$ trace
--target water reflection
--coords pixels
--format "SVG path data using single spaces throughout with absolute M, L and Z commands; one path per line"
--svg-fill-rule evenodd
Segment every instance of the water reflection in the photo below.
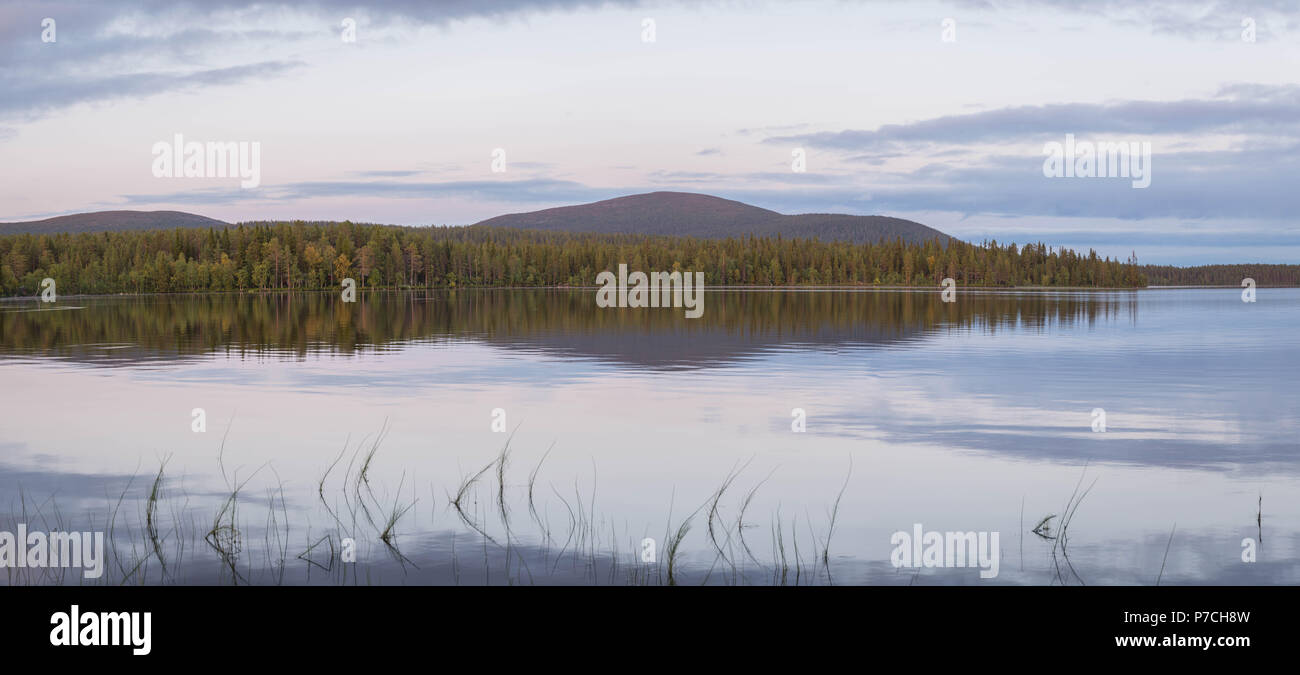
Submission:
M 663 583 L 632 577 L 635 545 L 647 534 L 658 539 L 661 562 L 669 534 L 738 466 L 747 466 L 715 515 L 716 545 L 707 538 L 709 508 L 699 513 L 679 553 L 682 583 L 772 583 L 779 569 L 775 531 L 797 536 L 810 583 L 981 583 L 972 570 L 896 569 L 889 564 L 891 533 L 922 523 L 927 529 L 1002 532 L 1002 574 L 992 583 L 1151 584 L 1164 566 L 1163 583 L 1298 583 L 1300 546 L 1300 396 L 1299 291 L 1266 289 L 1248 306 L 1233 288 L 1142 292 L 960 293 L 956 303 L 943 304 L 935 291 L 712 291 L 701 319 L 687 320 L 680 311 L 597 309 L 590 291 L 532 290 L 367 294 L 351 305 L 325 294 L 70 298 L 68 308 L 50 312 L 26 303 L 0 303 L 0 530 L 32 517 L 31 504 L 52 521 L 100 526 L 115 512 L 124 535 L 120 573 L 147 558 L 148 486 L 162 459 L 168 457 L 165 506 L 157 509 L 170 560 L 185 555 L 190 562 L 166 572 L 146 560 L 147 583 L 231 583 L 205 537 L 227 495 L 216 453 L 250 482 L 241 505 L 241 571 L 247 583 L 346 583 L 318 555 L 343 535 L 359 538 L 371 583 Z M 392 430 L 372 471 L 374 525 L 339 527 L 330 512 L 359 502 L 350 454 L 330 479 L 324 505 L 317 484 L 341 447 L 381 428 Z M 475 486 L 466 512 L 502 547 L 478 536 L 449 505 L 465 479 L 497 458 L 507 435 L 489 431 L 489 411 L 509 410 L 513 455 L 501 479 L 489 469 Z M 1068 562 L 1031 531 L 1042 517 L 1060 513 L 1081 473 L 1097 481 L 1072 524 Z M 815 541 L 828 533 L 827 511 L 848 480 L 828 567 L 819 569 Z M 382 543 L 383 510 L 414 504 L 397 526 L 398 558 Z M 1261 538 L 1259 563 L 1240 562 L 1242 538 Z M 191 409 L 207 409 L 209 431 L 191 433 Z M 790 412 L 807 411 L 807 433 L 792 432 Z M 1095 407 L 1109 415 L 1105 433 L 1090 429 Z M 535 520 L 528 485 L 540 465 Z M 507 530 L 498 501 L 504 492 L 511 520 Z M 737 554 L 742 534 L 755 555 Z
M 343 303 L 336 294 L 256 294 L 77 299 L 78 311 L 33 310 L 25 306 L 0 305 L 0 355 L 53 358 L 107 366 L 124 366 L 210 355 L 298 357 L 319 353 L 347 355 L 396 348 L 415 343 L 460 340 L 655 369 L 701 368 L 737 362 L 774 349 L 834 349 L 860 347 L 905 347 L 935 332 L 961 330 L 1042 332 L 1052 327 L 1112 321 L 1121 316 L 1136 321 L 1137 304 L 1132 293 L 964 293 L 953 303 L 941 302 L 938 292 L 820 291 L 711 291 L 704 316 L 689 321 L 673 310 L 600 310 L 588 290 L 471 290 L 448 292 L 362 293 L 357 303 Z

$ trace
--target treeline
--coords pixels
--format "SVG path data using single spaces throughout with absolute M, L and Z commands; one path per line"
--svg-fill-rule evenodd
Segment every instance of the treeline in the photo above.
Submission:
M 95 294 L 338 288 L 343 278 L 353 278 L 363 288 L 429 288 L 593 285 L 597 274 L 626 263 L 632 271 L 703 271 L 708 285 L 938 285 L 945 276 L 969 286 L 1027 286 L 1140 287 L 1148 282 L 1137 265 L 1066 250 L 1050 250 L 1044 244 L 1014 245 L 929 242 L 909 245 L 898 239 L 869 245 L 801 239 L 743 237 L 718 240 L 677 237 L 549 232 L 482 227 L 417 227 L 299 221 L 245 224 L 223 229 L 181 229 L 44 235 L 25 234 L 0 236 L 0 295 L 37 295 L 43 278 L 53 278 L 60 294 Z
M 1260 286 L 1300 286 L 1300 265 L 1276 264 L 1228 264 L 1187 267 L 1157 266 L 1148 265 L 1141 269 L 1147 275 L 1149 284 L 1163 286 L 1170 285 L 1181 286 L 1192 285 L 1239 286 L 1244 279 L 1251 278 Z

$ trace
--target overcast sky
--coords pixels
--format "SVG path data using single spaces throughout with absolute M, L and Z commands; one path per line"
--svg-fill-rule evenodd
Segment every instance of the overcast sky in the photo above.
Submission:
M 655 190 L 700 191 L 784 212 L 840 212 L 908 217 L 969 240 L 1041 241 L 1154 263 L 1300 262 L 1300 3 L 1290 0 L 1130 3 L 1095 0 L 952 2 L 457 0 L 448 2 L 312 3 L 140 0 L 133 2 L 17 2 L 0 8 L 0 220 L 28 220 L 88 210 L 177 208 L 229 221 L 294 218 L 411 224 L 468 224 L 491 216 Z M 245 190 L 236 178 L 157 178 L 152 147 L 178 133 L 188 141 L 257 141 L 261 147 L 261 185 Z M 1128 179 L 1044 177 L 1044 143 L 1064 141 L 1067 133 L 1081 140 L 1152 144 L 1151 187 L 1135 190 Z M 791 170 L 795 149 L 806 152 L 806 172 Z M 54 42 L 42 41 L 44 18 L 55 19 Z M 343 41 L 344 19 L 356 21 L 355 43 Z M 505 172 L 491 171 L 496 148 L 505 150 Z M 654 41 L 646 41 L 645 20 L 653 19 Z

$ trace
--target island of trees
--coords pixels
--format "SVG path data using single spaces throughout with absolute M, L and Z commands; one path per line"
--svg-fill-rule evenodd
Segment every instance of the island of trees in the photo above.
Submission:
M 0 296 L 38 295 L 42 278 L 55 278 L 59 294 L 89 294 L 332 289 L 350 276 L 363 288 L 416 288 L 592 286 L 598 273 L 626 262 L 631 270 L 703 271 L 708 285 L 776 286 L 793 285 L 899 285 L 936 286 L 947 276 L 964 286 L 1137 287 L 1148 285 L 1150 273 L 1135 263 L 1034 244 L 1027 245 L 928 241 L 909 245 L 898 239 L 868 245 L 810 239 L 738 237 L 728 239 L 550 232 L 487 227 L 410 227 L 364 224 L 296 221 L 246 223 L 232 227 L 61 234 L 19 234 L 0 236 Z M 1222 283 L 1237 284 L 1239 277 Z

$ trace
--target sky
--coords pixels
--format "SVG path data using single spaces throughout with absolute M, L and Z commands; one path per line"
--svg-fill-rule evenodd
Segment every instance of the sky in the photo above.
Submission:
M 89 210 L 186 210 L 230 222 L 273 219 L 346 220 L 413 225 L 461 225 L 500 215 L 659 190 L 707 193 L 786 213 L 830 212 L 908 217 L 969 241 L 1041 242 L 1158 264 L 1300 263 L 1300 3 L 1290 0 L 1113 2 L 1106 0 L 791 1 L 517 0 L 247 2 L 236 0 L 0 3 L 0 221 L 30 220 Z M 245 188 L 238 176 L 158 176 L 156 145 L 179 135 L 186 141 L 258 143 L 258 184 Z M 1069 137 L 1083 143 L 1150 144 L 1149 187 L 1121 176 L 1045 176 L 1046 148 Z

